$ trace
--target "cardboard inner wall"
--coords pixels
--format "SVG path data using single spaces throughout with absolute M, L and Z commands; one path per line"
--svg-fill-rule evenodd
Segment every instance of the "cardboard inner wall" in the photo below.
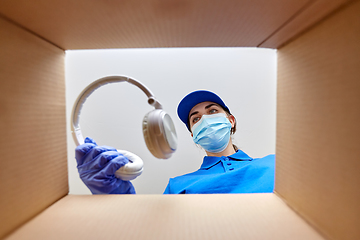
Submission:
M 359 225 L 360 221 L 360 176 L 359 172 L 360 166 L 359 158 L 360 154 L 359 140 L 360 132 L 360 44 L 360 2 L 358 1 L 343 8 L 279 50 L 278 55 L 278 86 L 277 113 L 276 184 L 275 191 L 292 207 L 327 235 L 334 239 L 360 239 Z
M 67 177 L 66 130 L 65 106 L 64 63 L 64 51 L 5 20 L 0 17 L 0 73 L 1 77 L 0 86 L 0 156 L 1 160 L 0 177 L 0 190 L 1 194 L 0 201 L 0 238 L 40 212 L 60 198 L 68 193 Z
M 266 239 L 287 240 L 322 240 L 322 236 L 293 211 L 278 197 L 274 194 L 233 194 L 197 195 L 193 194 L 187 195 L 101 195 L 91 196 L 69 195 L 54 204 L 33 220 L 8 237 L 7 240 L 26 239 L 50 239 L 54 240 L 71 239 L 142 239 L 170 240 L 174 239 L 195 240 L 229 239 L 262 240 Z

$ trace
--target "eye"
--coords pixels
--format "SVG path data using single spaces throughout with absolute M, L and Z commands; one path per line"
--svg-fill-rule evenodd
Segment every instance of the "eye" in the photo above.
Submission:
M 217 113 L 219 111 L 216 109 L 212 109 L 208 112 L 211 114 Z
M 194 117 L 192 120 L 193 125 L 194 124 L 200 120 L 202 118 L 198 117 Z

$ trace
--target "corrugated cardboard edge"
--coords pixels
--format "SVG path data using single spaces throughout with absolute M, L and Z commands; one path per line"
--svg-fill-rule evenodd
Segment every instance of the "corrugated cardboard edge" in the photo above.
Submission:
M 343 6 L 349 3 L 354 0 L 334 0 L 330 1 L 324 0 L 319 0 L 317 1 L 311 1 L 302 9 L 290 19 L 285 23 L 276 31 L 260 44 L 259 43 L 258 47 L 271 48 L 280 48 L 284 45 L 305 32 L 315 24 L 336 11 Z
M 62 197 L 68 193 L 67 174 L 65 101 L 64 51 L 0 17 L 0 29 L 1 33 L 0 44 L 1 51 L 0 60 L 0 72 L 1 76 L 0 89 L 0 130 L 1 134 L 0 145 L 1 166 L 0 171 L 0 191 L 2 195 L 0 199 L 0 238 L 7 234 L 35 216 Z

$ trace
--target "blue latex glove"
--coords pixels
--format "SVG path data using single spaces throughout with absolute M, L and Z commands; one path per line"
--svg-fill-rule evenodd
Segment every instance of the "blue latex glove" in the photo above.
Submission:
M 129 160 L 121 154 L 114 148 L 105 146 L 98 146 L 94 140 L 90 138 L 86 138 L 84 144 L 78 146 L 75 151 L 75 157 L 77 161 L 77 166 L 80 177 L 93 194 L 135 194 L 135 189 L 130 181 L 124 181 L 115 177 L 115 172 L 120 168 L 129 162 Z

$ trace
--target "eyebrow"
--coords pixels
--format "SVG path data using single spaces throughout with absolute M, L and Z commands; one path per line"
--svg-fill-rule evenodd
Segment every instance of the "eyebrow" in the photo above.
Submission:
M 204 108 L 207 109 L 213 106 L 214 105 L 218 106 L 216 105 L 218 104 L 212 103 L 208 105 Z M 191 116 L 200 113 L 197 111 L 194 112 L 189 115 L 189 121 L 191 117 Z

